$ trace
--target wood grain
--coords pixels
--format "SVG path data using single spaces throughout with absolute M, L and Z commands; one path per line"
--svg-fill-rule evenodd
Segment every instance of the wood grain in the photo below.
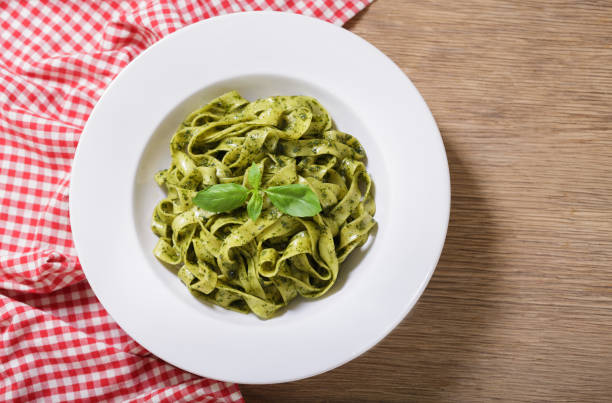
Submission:
M 442 132 L 449 159 L 452 185 L 452 211 L 446 245 L 434 277 L 415 310 L 385 340 L 361 357 L 331 372 L 302 381 L 276 385 L 241 385 L 246 401 L 497 401 L 610 401 L 612 393 L 612 2 L 608 1 L 425 1 L 379 0 L 346 26 L 388 54 L 410 77 L 429 104 Z

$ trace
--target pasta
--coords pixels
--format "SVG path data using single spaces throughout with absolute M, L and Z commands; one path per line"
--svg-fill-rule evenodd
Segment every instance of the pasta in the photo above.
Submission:
M 152 221 L 152 230 L 159 238 L 153 253 L 161 262 L 178 267 L 178 277 L 197 298 L 240 312 L 252 312 L 261 318 L 271 318 L 298 295 L 309 298 L 316 298 L 326 293 L 335 282 L 340 265 L 354 249 L 364 244 L 374 226 L 375 203 L 371 191 L 371 180 L 364 165 L 365 151 L 354 136 L 333 129 L 330 115 L 314 98 L 302 96 L 277 96 L 249 102 L 234 91 L 222 95 L 188 115 L 172 137 L 170 147 L 172 162 L 170 167 L 157 173 L 154 180 L 165 188 L 168 195 L 155 206 Z M 244 206 L 227 213 L 213 213 L 195 206 L 192 199 L 200 191 L 216 184 L 234 183 L 246 185 L 246 171 L 254 162 L 262 172 L 262 187 L 296 184 L 308 185 L 317 194 L 323 211 L 312 217 L 294 217 L 282 213 L 265 198 L 262 213 L 256 221 L 249 220 Z

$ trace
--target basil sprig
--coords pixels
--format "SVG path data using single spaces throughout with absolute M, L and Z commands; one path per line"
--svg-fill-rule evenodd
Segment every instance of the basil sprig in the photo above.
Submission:
M 308 186 L 300 184 L 291 184 L 289 185 L 277 186 L 266 189 L 265 192 L 268 196 L 273 204 L 281 211 L 289 215 L 299 217 L 307 217 L 316 215 L 322 210 L 317 196 Z
M 286 214 L 298 217 L 309 217 L 318 214 L 322 209 L 318 197 L 311 188 L 303 184 L 294 184 L 270 187 L 265 189 L 260 189 L 262 172 L 257 164 L 253 163 L 247 171 L 247 182 L 251 189 L 234 183 L 214 185 L 205 190 L 198 192 L 193 199 L 194 204 L 205 210 L 217 213 L 230 211 L 242 206 L 250 194 L 251 196 L 247 204 L 247 212 L 250 219 L 255 222 L 260 215 L 263 205 L 264 195 L 267 194 L 271 202 L 277 209 Z
M 205 190 L 197 193 L 193 199 L 193 203 L 205 210 L 217 213 L 221 212 L 230 211 L 241 206 L 246 200 L 249 193 L 245 187 L 234 183 L 230 183 L 226 184 L 220 184 L 212 186 Z
M 252 221 L 256 221 L 260 214 L 263 206 L 263 193 L 259 189 L 261 182 L 262 176 L 262 172 L 258 165 L 253 162 L 251 166 L 247 171 L 247 181 L 251 189 L 252 196 L 247 205 L 247 212 L 249 216 Z

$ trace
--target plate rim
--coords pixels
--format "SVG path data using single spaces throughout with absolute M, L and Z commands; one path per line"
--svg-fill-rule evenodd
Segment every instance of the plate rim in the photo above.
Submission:
M 280 15 L 312 21 L 318 24 L 332 27 L 339 32 L 348 33 L 352 38 L 360 41 L 362 46 L 366 46 L 375 51 L 383 58 L 391 63 L 404 77 L 408 85 L 412 87 L 427 111 L 440 146 L 441 146 L 445 174 L 447 207 L 443 218 L 445 223 L 437 250 L 432 251 L 433 265 L 420 285 L 416 293 L 412 295 L 409 302 L 405 305 L 406 309 L 398 314 L 394 321 L 390 321 L 386 329 L 382 331 L 376 340 L 366 343 L 351 355 L 331 366 L 326 367 L 311 373 L 279 380 L 253 381 L 244 381 L 239 379 L 223 378 L 223 380 L 240 383 L 276 383 L 293 381 L 317 375 L 338 367 L 350 361 L 369 350 L 389 334 L 406 316 L 413 308 L 426 288 L 434 272 L 442 253 L 447 233 L 450 215 L 451 193 L 448 162 L 442 138 L 434 118 L 427 104 L 412 82 L 390 58 L 377 48 L 359 36 L 340 27 L 315 18 L 286 12 L 262 11 L 252 11 L 248 12 L 234 13 L 209 18 L 187 26 L 176 31 L 166 36 L 135 57 L 113 80 L 107 87 L 93 109 L 81 135 L 73 160 L 71 173 L 76 172 L 75 167 L 79 167 L 79 161 L 83 158 L 80 154 L 82 141 L 86 137 L 91 124 L 95 121 L 96 114 L 108 93 L 112 92 L 121 77 L 127 74 L 133 66 L 160 46 L 187 31 L 196 29 L 203 24 L 209 24 L 228 19 L 241 18 L 247 15 L 272 15 L 276 17 Z M 122 323 L 123 319 L 118 320 L 108 307 L 91 280 L 92 273 L 82 265 L 86 278 L 100 302 L 111 316 L 128 335 L 158 357 L 171 364 L 191 372 L 198 373 L 184 368 L 181 364 L 170 358 L 158 355 L 148 347 L 145 342 L 132 335 Z M 73 230 L 75 247 L 77 252 L 84 246 L 78 247 L 81 241 L 77 239 L 75 228 L 82 228 L 81 223 L 73 219 L 73 212 L 79 208 L 74 201 L 78 199 L 75 192 L 79 191 L 75 181 L 70 182 L 69 199 L 70 219 Z

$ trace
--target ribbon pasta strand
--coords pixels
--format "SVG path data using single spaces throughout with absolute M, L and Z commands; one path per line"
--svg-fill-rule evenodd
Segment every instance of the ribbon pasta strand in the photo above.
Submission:
M 364 244 L 374 226 L 375 203 L 371 191 L 371 180 L 364 164 L 366 153 L 356 138 L 332 128 L 332 121 L 327 111 L 316 99 L 304 96 L 277 96 L 249 102 L 234 90 L 219 97 L 188 115 L 171 138 L 170 148 L 172 159 L 171 166 L 155 175 L 156 182 L 167 190 L 167 196 L 154 208 L 151 229 L 160 238 L 152 253 L 161 261 L 178 268 L 178 276 L 194 296 L 225 308 L 245 313 L 252 312 L 261 318 L 270 318 L 278 314 L 297 295 L 309 298 L 321 297 L 332 287 L 338 275 L 339 266 L 353 250 Z M 314 217 L 300 218 L 284 215 L 266 199 L 260 216 L 254 223 L 248 217 L 244 206 L 227 213 L 212 213 L 195 206 L 192 201 L 197 192 L 219 183 L 247 184 L 246 171 L 253 162 L 263 171 L 262 188 L 298 183 L 308 185 L 319 198 L 323 211 Z

